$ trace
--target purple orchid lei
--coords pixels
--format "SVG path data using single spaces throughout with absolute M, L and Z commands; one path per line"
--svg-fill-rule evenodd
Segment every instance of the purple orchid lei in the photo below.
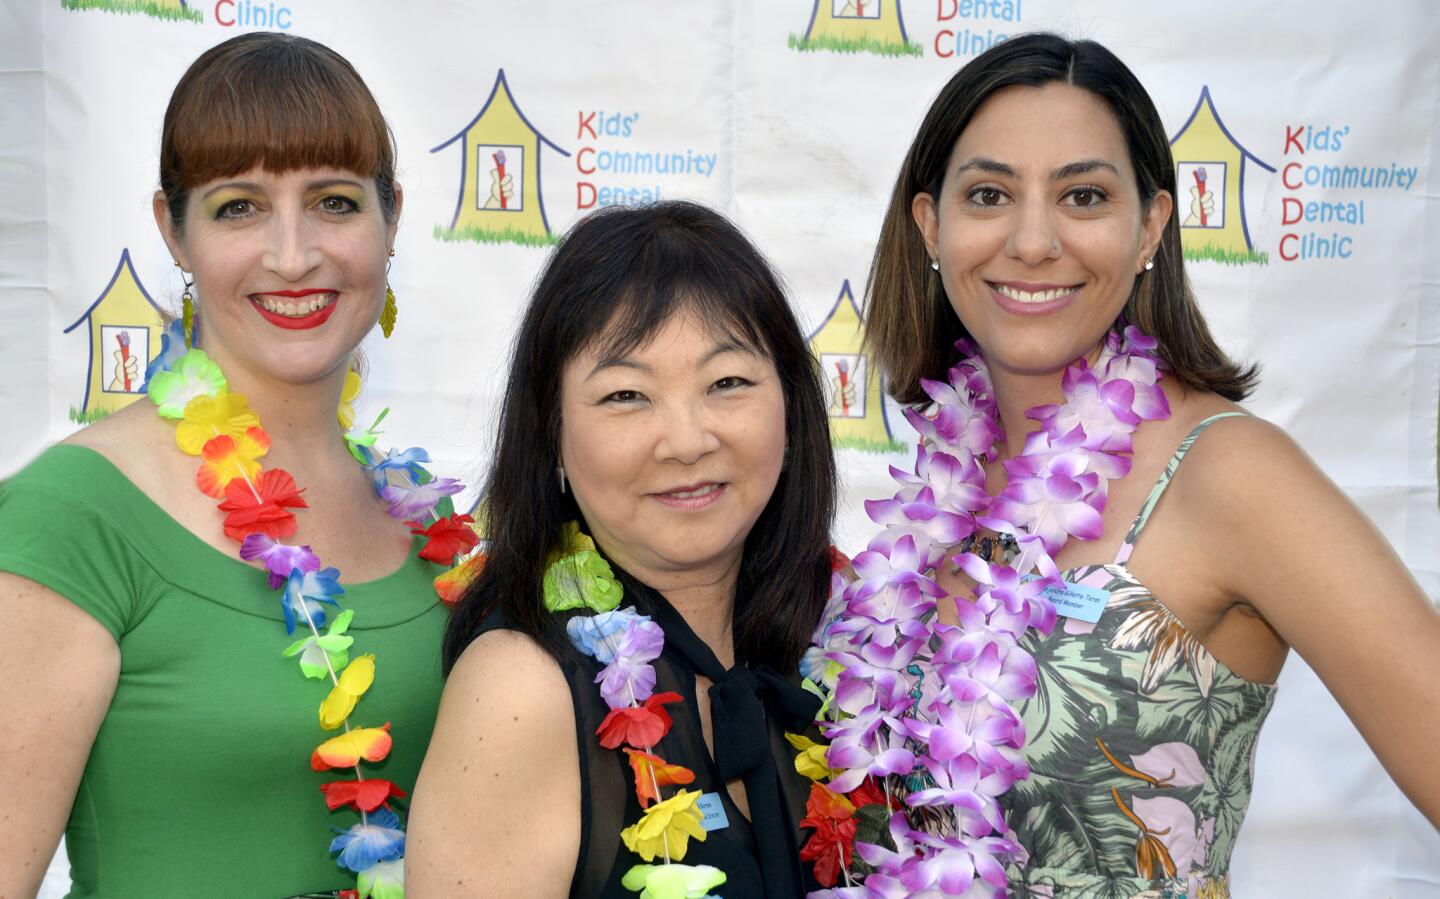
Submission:
M 1141 421 L 1169 418 L 1155 341 L 1130 325 L 1108 335 L 1094 367 L 1079 359 L 1062 376 L 1063 405 L 1034 406 L 1026 415 L 1042 426 L 1028 437 L 1019 456 L 1003 461 L 1008 486 L 994 498 L 986 493 L 984 463 L 994 461 L 1002 432 L 986 362 L 966 340 L 956 343 L 964 359 L 948 372 L 948 382 L 921 381 L 933 404 L 926 414 L 910 408 L 904 412 L 921 437 L 913 473 L 890 468 L 900 488 L 892 499 L 866 502 L 867 514 L 883 528 L 853 560 L 854 580 L 834 577 L 830 602 L 802 668 L 811 686 L 827 698 L 819 727 L 828 739 L 829 789 L 843 795 L 871 776 L 883 785 L 890 811 L 888 845 L 856 839 L 855 851 L 867 866 L 866 874 L 844 870 L 844 886 L 812 893 L 810 897 L 1006 896 L 1006 864 L 1025 865 L 1028 854 L 1005 821 L 998 798 L 1030 773 L 1022 751 L 1027 733 L 1015 705 L 1037 691 L 1037 664 L 1019 642 L 1031 626 L 1048 635 L 1057 616 L 1044 591 L 1060 579 L 1053 558 L 1072 536 L 1087 541 L 1100 537 L 1108 482 L 1129 473 L 1133 432 Z M 993 564 L 970 552 L 951 558 L 976 583 L 972 601 L 957 601 L 958 627 L 937 621 L 937 602 L 947 594 L 934 578 L 952 548 L 981 528 L 1015 537 L 1020 552 L 1011 564 Z

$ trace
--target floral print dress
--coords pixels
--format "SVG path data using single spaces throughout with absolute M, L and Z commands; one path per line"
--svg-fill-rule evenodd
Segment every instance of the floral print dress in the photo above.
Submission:
M 1194 441 L 1213 421 L 1242 413 L 1225 413 L 1202 421 L 1182 443 L 1142 507 L 1113 564 L 1088 566 L 1064 572 L 1067 581 L 1104 589 L 1110 597 L 1097 624 L 1062 618 L 1048 637 L 1031 630 L 1022 644 L 1038 662 L 1038 692 L 1019 707 L 1029 733 L 1025 751 L 1033 773 L 1002 797 L 1009 823 L 1030 855 L 1027 867 L 1009 871 L 1013 896 L 1064 899 L 1223 899 L 1229 897 L 1228 862 L 1250 799 L 1255 748 L 1260 727 L 1273 703 L 1275 687 L 1244 680 L 1208 653 L 1171 612 L 1125 566 L 1156 505 Z

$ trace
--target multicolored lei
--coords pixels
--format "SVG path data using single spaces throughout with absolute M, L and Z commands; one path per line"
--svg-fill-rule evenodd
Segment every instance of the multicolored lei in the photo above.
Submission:
M 355 873 L 358 899 L 402 899 L 405 834 L 390 800 L 406 793 L 389 780 L 365 777 L 361 765 L 385 760 L 393 744 L 388 722 L 377 727 L 351 726 L 351 714 L 375 678 L 376 661 L 373 653 L 351 657 L 354 639 L 346 633 L 353 619 L 353 610 L 340 611 L 336 598 L 344 593 L 337 567 L 325 568 L 310 546 L 280 543 L 298 530 L 294 509 L 308 507 L 292 476 L 282 469 L 261 467 L 271 442 L 243 395 L 230 392 L 224 375 L 201 349 L 187 349 L 181 322 L 174 322 L 162 337 L 162 351 L 147 369 L 145 390 L 161 417 L 176 420 L 176 443 L 183 452 L 202 459 L 194 481 L 201 491 L 219 500 L 226 536 L 240 544 L 239 558 L 264 565 L 270 589 L 278 591 L 286 633 L 309 632 L 281 651 L 285 658 L 297 657 L 302 676 L 329 682 L 331 689 L 319 708 L 319 725 L 326 731 L 344 730 L 317 745 L 309 760 L 314 771 L 353 771 L 353 777 L 319 785 L 328 809 L 352 808 L 360 820 L 347 829 L 336 828 L 329 847 L 339 866 Z M 422 466 L 430 457 L 420 447 L 380 454 L 373 449 L 384 411 L 369 428 L 355 428 L 352 404 L 359 391 L 360 377 L 352 370 L 347 376 L 337 416 L 351 454 L 371 473 L 377 495 L 389 504 L 388 513 L 427 539 L 419 557 L 447 566 L 478 543 L 471 515 L 436 515 L 442 499 L 460 492 L 464 486 L 454 479 L 432 477 Z M 474 567 L 465 564 L 436 579 L 437 592 L 449 603 L 461 592 Z M 327 628 L 327 605 L 337 612 Z

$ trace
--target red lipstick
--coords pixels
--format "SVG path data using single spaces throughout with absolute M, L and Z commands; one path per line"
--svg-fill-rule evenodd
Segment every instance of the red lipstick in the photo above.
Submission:
M 278 290 L 255 294 L 250 297 L 252 305 L 260 315 L 272 324 L 285 330 L 305 330 L 324 324 L 333 313 L 338 303 L 338 298 L 333 291 L 321 289 L 304 289 L 302 290 Z M 288 299 L 300 299 L 316 295 L 330 295 L 332 299 L 321 308 L 302 316 L 292 317 L 273 312 L 265 308 L 260 298 L 267 297 L 276 297 Z

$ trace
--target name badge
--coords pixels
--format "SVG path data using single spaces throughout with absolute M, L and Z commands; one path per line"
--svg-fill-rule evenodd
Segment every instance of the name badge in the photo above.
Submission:
M 730 825 L 721 800 L 717 793 L 703 793 L 700 798 L 696 800 L 696 806 L 701 812 L 703 816 L 701 823 L 702 828 L 708 832 L 726 828 Z
M 1060 584 L 1047 587 L 1043 594 L 1055 607 L 1058 614 L 1067 617 L 1092 624 L 1098 622 L 1109 601 L 1109 595 L 1106 590 L 1073 583 L 1067 581 Z

